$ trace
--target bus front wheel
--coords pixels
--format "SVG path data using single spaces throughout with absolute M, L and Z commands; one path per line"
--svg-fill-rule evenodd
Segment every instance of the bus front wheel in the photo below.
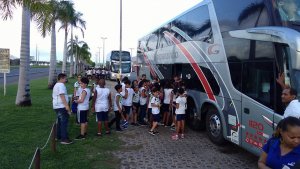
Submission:
M 208 135 L 208 136 L 212 142 L 218 145 L 221 145 L 225 143 L 225 140 L 223 136 L 223 128 L 220 116 L 217 110 L 213 109 L 211 109 L 207 112 L 206 119 L 206 131 Z

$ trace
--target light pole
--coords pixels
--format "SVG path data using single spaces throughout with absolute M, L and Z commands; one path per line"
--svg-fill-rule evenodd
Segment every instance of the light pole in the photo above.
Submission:
M 131 52 L 130 54 L 132 58 L 133 55 L 133 49 L 136 49 L 134 48 L 128 48 L 132 51 Z
M 100 68 L 101 58 L 101 48 L 103 47 L 98 47 L 99 51 L 99 66 Z
M 122 0 L 120 0 L 120 47 L 119 51 L 120 49 L 119 54 L 119 61 L 120 69 L 119 67 L 120 76 L 121 78 L 122 70 L 122 61 L 121 57 L 122 49 Z
M 103 63 L 102 68 L 104 68 L 104 60 L 105 46 L 105 40 L 108 38 L 106 37 L 101 37 L 101 38 L 103 42 Z M 100 58 L 100 57 L 99 56 L 99 58 Z
M 95 65 L 97 65 L 98 59 L 97 61 L 98 56 L 98 52 L 96 52 L 95 55 Z

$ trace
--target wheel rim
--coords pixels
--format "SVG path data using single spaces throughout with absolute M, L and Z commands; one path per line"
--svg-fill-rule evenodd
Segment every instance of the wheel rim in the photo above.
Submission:
M 212 136 L 217 137 L 220 135 L 221 131 L 221 122 L 219 118 L 216 114 L 215 114 L 211 116 L 209 122 L 210 134 L 211 132 Z

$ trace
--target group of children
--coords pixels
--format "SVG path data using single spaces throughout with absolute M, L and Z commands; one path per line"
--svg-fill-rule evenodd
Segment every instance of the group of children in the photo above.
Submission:
M 105 130 L 105 134 L 110 134 L 110 128 L 115 122 L 116 126 L 116 131 L 122 131 L 128 127 L 130 121 L 132 126 L 149 125 L 150 127 L 149 134 L 154 135 L 160 133 L 157 131 L 158 125 L 171 126 L 169 127 L 177 132 L 170 138 L 177 140 L 180 138 L 184 138 L 185 114 L 187 100 L 184 83 L 176 76 L 173 82 L 167 81 L 160 81 L 155 77 L 151 83 L 144 74 L 139 81 L 135 79 L 132 83 L 126 76 L 114 88 L 116 89 L 113 101 L 110 89 L 105 87 L 105 80 L 96 78 L 95 82 L 91 87 L 91 89 L 88 88 L 89 78 L 78 76 L 78 80 L 74 85 L 74 106 L 75 108 L 77 103 L 77 110 L 72 111 L 77 113 L 77 120 L 80 124 L 80 135 L 74 139 L 86 139 L 87 123 L 87 113 L 90 105 L 89 101 L 92 100 L 91 109 L 96 115 L 96 120 L 98 123 L 98 129 L 97 136 L 102 136 L 102 125 L 104 122 Z M 114 110 L 115 117 L 110 121 L 108 121 L 108 115 L 111 110 Z

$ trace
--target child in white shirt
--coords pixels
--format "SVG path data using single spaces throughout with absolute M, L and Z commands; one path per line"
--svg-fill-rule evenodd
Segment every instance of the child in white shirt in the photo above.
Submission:
M 176 124 L 177 122 L 176 129 L 176 134 L 172 136 L 173 141 L 174 140 L 178 140 L 179 138 L 179 134 L 181 134 L 181 138 L 184 138 L 184 134 L 185 116 L 186 103 L 187 101 L 185 96 L 185 92 L 183 88 L 179 88 L 178 91 L 179 96 L 176 99 L 176 111 L 175 109 L 176 117 Z
M 155 87 L 152 91 L 153 97 L 151 99 L 150 104 L 151 102 L 152 116 L 152 126 L 149 132 L 151 135 L 155 135 L 159 133 L 157 131 L 153 131 L 156 129 L 157 125 L 160 120 L 160 105 L 161 107 L 159 96 L 159 90 L 156 88 Z

